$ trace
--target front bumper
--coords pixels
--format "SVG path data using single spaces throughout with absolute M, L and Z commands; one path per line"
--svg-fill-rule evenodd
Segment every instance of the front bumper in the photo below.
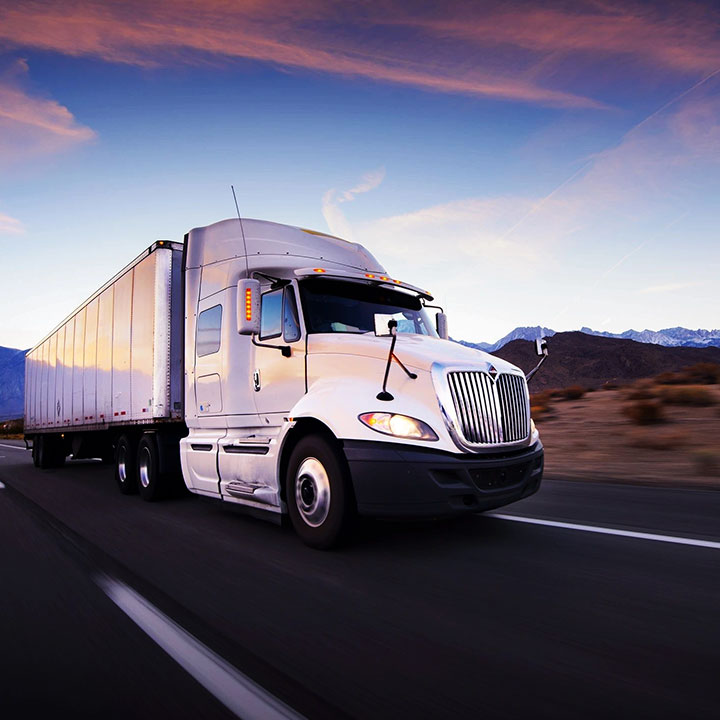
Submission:
M 539 439 L 533 446 L 517 451 L 478 455 L 456 454 L 398 444 L 365 441 L 345 440 L 343 446 L 350 470 L 359 514 L 380 517 L 433 517 L 483 511 L 503 506 L 535 493 L 539 488 L 543 472 L 544 449 Z

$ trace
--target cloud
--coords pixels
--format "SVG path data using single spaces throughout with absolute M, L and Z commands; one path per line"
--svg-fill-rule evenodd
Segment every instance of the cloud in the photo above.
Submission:
M 14 48 L 33 48 L 76 56 L 98 57 L 109 62 L 152 67 L 213 62 L 238 58 L 262 61 L 287 68 L 297 68 L 415 87 L 430 91 L 489 97 L 561 107 L 600 108 L 604 104 L 583 94 L 551 86 L 527 75 L 526 68 L 501 68 L 491 60 L 476 58 L 450 43 L 418 41 L 406 7 L 398 2 L 374 6 L 363 4 L 341 6 L 331 1 L 243 2 L 229 3 L 225 0 L 209 0 L 201 4 L 187 0 L 110 3 L 82 0 L 71 3 L 0 1 L 0 41 Z
M 434 290 L 462 328 L 458 336 L 472 336 L 479 308 L 492 307 L 492 319 L 481 322 L 496 322 L 506 303 L 515 308 L 518 297 L 532 298 L 522 314 L 506 320 L 497 332 L 507 325 L 556 322 L 567 312 L 586 325 L 589 318 L 578 317 L 591 310 L 599 315 L 598 322 L 619 310 L 609 287 L 629 293 L 658 294 L 690 287 L 685 283 L 658 285 L 638 291 L 636 268 L 655 262 L 661 252 L 677 253 L 677 246 L 690 244 L 694 237 L 677 228 L 678 223 L 702 209 L 711 182 L 717 186 L 720 168 L 720 76 L 633 127 L 616 145 L 596 154 L 544 196 L 495 196 L 473 197 L 368 220 L 355 226 L 355 236 L 394 274 L 400 266 L 405 279 Z M 554 298 L 554 306 L 540 310 L 546 293 Z M 558 305 L 568 305 L 558 313 Z
M 675 6 L 634 2 L 613 3 L 579 1 L 571 5 L 546 3 L 541 8 L 536 4 L 520 3 L 509 6 L 506 2 L 484 10 L 481 17 L 469 13 L 461 7 L 455 12 L 443 8 L 442 16 L 417 16 L 399 21 L 416 27 L 436 37 L 466 40 L 479 46 L 500 48 L 509 46 L 535 53 L 552 54 L 552 63 L 571 55 L 578 57 L 588 53 L 595 60 L 612 56 L 682 72 L 708 72 L 720 67 L 720 45 L 716 31 L 719 16 L 717 10 L 699 3 L 688 2 Z
M 356 185 L 349 190 L 341 191 L 330 189 L 322 197 L 322 212 L 330 230 L 333 234 L 348 240 L 352 240 L 354 235 L 352 227 L 341 209 L 340 204 L 351 201 L 359 194 L 365 193 L 375 189 L 382 183 L 386 173 L 384 166 L 363 175 Z
M 638 294 L 659 294 L 672 292 L 692 287 L 695 287 L 699 284 L 695 282 L 684 282 L 682 283 L 673 283 L 651 286 L 638 290 Z
M 94 131 L 78 123 L 70 110 L 53 99 L 32 94 L 26 89 L 28 69 L 26 61 L 21 60 L 16 62 L 0 76 L 0 162 L 27 158 L 34 155 L 56 152 L 89 141 L 95 137 Z
M 6 234 L 7 235 L 18 235 L 23 234 L 25 230 L 21 221 L 0 212 L 0 235 Z

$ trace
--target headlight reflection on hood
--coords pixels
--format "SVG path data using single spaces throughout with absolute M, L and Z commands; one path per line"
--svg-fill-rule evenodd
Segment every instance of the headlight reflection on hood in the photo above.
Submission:
M 381 433 L 398 437 L 430 441 L 437 441 L 438 437 L 432 429 L 424 422 L 404 415 L 384 412 L 368 412 L 360 415 L 358 419 L 364 424 L 370 428 Z

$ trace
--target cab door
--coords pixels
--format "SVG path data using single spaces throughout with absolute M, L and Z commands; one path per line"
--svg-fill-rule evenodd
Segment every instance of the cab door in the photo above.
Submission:
M 261 425 L 279 425 L 306 391 L 305 358 L 306 348 L 295 284 L 291 284 L 273 290 L 269 285 L 261 295 L 261 332 L 254 344 L 255 349 L 253 375 L 256 405 L 260 418 Z
M 228 328 L 228 302 L 224 292 L 199 301 L 196 327 L 194 369 L 195 408 L 197 419 L 188 436 L 181 441 L 184 476 L 189 486 L 198 493 L 219 496 L 219 477 L 217 469 L 217 459 L 220 442 L 227 434 L 227 423 L 224 414 L 223 379 L 226 375 L 225 369 Z

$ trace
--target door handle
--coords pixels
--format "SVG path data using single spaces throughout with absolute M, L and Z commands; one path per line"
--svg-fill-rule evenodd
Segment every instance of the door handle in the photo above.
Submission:
M 261 387 L 260 372 L 257 368 L 253 374 L 253 379 L 254 389 L 256 392 L 260 391 Z

